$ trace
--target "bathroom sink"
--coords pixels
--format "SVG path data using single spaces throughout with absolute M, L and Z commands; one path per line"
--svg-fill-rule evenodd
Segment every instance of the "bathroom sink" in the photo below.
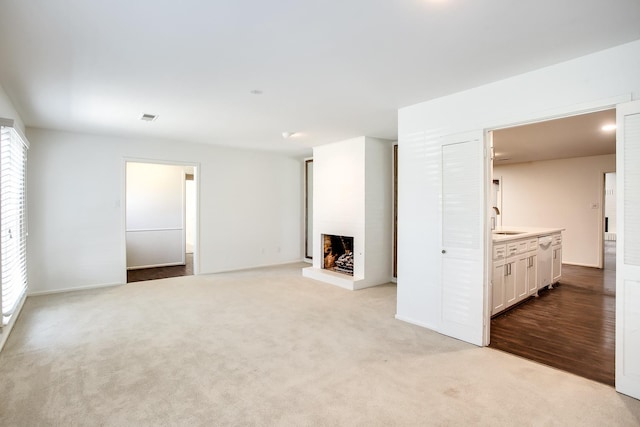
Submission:
M 515 235 L 522 234 L 525 232 L 509 231 L 493 231 L 492 233 L 495 235 Z

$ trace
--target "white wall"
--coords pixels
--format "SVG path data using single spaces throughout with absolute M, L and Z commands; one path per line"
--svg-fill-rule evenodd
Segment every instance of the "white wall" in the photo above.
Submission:
M 425 285 L 433 276 L 433 272 L 441 270 L 440 257 L 427 251 L 424 244 L 425 236 L 442 234 L 441 224 L 426 221 L 433 209 L 422 197 L 429 185 L 429 172 L 422 166 L 425 155 L 431 151 L 433 138 L 467 131 L 488 129 L 533 120 L 539 120 L 604 104 L 616 103 L 622 96 L 640 98 L 640 40 L 607 50 L 490 84 L 411 106 L 399 110 L 399 204 L 398 293 L 397 316 L 439 329 L 441 301 L 437 297 L 438 293 L 428 289 L 441 289 L 442 283 Z
M 392 155 L 393 145 L 391 141 L 367 137 L 360 137 L 314 148 L 314 157 L 313 268 L 304 270 L 305 275 L 336 284 L 340 282 L 318 273 L 322 268 L 323 259 L 322 234 L 328 234 L 354 237 L 354 283 L 344 286 L 353 289 L 358 289 L 390 282 L 392 274 L 391 264 L 392 242 Z
M 558 228 L 562 227 L 566 229 L 563 233 L 563 262 L 573 264 L 595 267 L 600 267 L 602 253 L 601 240 L 603 209 L 602 203 L 604 178 L 604 172 L 615 171 L 616 163 L 615 155 L 572 158 L 507 165 L 494 167 L 494 178 L 500 178 L 502 185 L 502 205 L 501 212 L 503 227 L 516 226 L 524 226 Z
M 31 143 L 28 180 L 30 237 L 28 255 L 31 292 L 44 292 L 123 282 L 125 276 L 123 195 L 124 191 L 124 158 L 134 158 L 199 163 L 200 225 L 200 273 L 208 273 L 301 260 L 302 175 L 300 160 L 275 154 L 169 141 L 107 137 L 33 129 L 26 129 Z
M 18 128 L 24 133 L 25 128 L 22 120 L 15 108 L 12 102 L 2 87 L 0 85 L 0 118 L 11 119 L 15 121 L 14 125 Z
M 193 253 L 196 244 L 196 240 L 197 202 L 196 183 L 195 179 L 187 180 L 185 182 L 185 221 L 186 233 L 185 237 L 186 249 L 186 253 Z
M 608 234 L 614 236 L 617 232 L 617 210 L 616 206 L 617 202 L 616 191 L 616 172 L 607 173 L 605 179 L 605 216 L 608 217 Z
M 128 269 L 185 264 L 185 177 L 184 166 L 165 164 L 126 162 L 126 252 Z

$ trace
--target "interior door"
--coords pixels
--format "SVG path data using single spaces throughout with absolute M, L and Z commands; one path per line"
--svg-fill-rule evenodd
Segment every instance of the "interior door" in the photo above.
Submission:
M 640 100 L 617 106 L 617 186 L 618 191 L 617 206 L 617 221 L 618 233 L 616 263 L 616 390 L 640 400 L 640 214 L 640 161 Z
M 483 323 L 485 284 L 485 247 L 484 243 L 485 213 L 485 164 L 484 157 L 486 153 L 482 131 L 444 137 L 441 144 L 442 177 L 441 200 L 442 257 L 441 292 L 441 333 L 478 345 L 483 345 Z

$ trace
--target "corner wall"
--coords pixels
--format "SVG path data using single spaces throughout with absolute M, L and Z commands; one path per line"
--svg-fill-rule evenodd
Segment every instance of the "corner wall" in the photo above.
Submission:
M 430 171 L 425 169 L 423 158 L 432 151 L 432 141 L 440 137 L 471 131 L 486 130 L 588 110 L 596 105 L 601 107 L 640 98 L 640 40 L 493 83 L 400 109 L 398 118 L 399 134 L 399 199 L 398 288 L 397 317 L 409 319 L 418 324 L 427 325 L 438 331 L 442 330 L 441 301 L 442 283 L 436 279 L 442 268 L 440 256 L 427 250 L 424 243 L 429 237 L 443 233 L 441 223 L 424 221 L 435 207 L 426 205 L 423 195 L 430 185 Z M 486 301 L 476 301 L 470 290 L 468 297 L 476 304 L 487 306 Z M 489 275 L 487 271 L 483 279 L 486 292 Z M 486 337 L 477 337 L 477 342 L 486 342 Z M 487 263 L 489 254 L 485 253 L 484 258 Z M 484 210 L 477 215 L 486 215 Z
M 34 129 L 26 129 L 31 144 L 28 173 L 29 241 L 28 252 L 30 291 L 36 293 L 78 289 L 103 285 L 123 283 L 126 270 L 124 247 L 124 159 L 147 159 L 163 161 L 199 163 L 199 273 L 204 274 L 301 260 L 302 175 L 300 159 L 271 153 L 218 147 L 209 145 L 145 139 L 128 139 Z
M 0 118 L 11 119 L 15 120 L 15 127 L 19 128 L 24 134 L 25 128 L 23 122 L 12 102 L 2 87 L 0 85 Z

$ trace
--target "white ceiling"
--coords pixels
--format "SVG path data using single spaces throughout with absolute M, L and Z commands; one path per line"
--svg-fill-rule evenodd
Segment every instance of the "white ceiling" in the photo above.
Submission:
M 297 154 L 309 154 L 309 147 L 362 135 L 393 139 L 397 137 L 397 108 L 406 106 L 632 41 L 640 38 L 640 0 L 549 0 L 527 1 L 482 0 L 329 0 L 317 1 L 269 0 L 183 0 L 179 2 L 151 0 L 0 0 L 0 82 L 28 126 L 102 134 L 159 138 L 282 151 Z M 138 120 L 143 113 L 159 114 L 159 118 L 151 123 Z M 301 133 L 285 141 L 281 135 L 284 131 Z M 263 90 L 263 95 L 250 94 L 253 89 Z
M 616 113 L 614 109 L 519 126 L 493 131 L 494 165 L 500 165 L 544 160 L 614 154 L 616 149 L 616 131 L 603 131 L 602 127 L 606 125 L 616 125 Z

